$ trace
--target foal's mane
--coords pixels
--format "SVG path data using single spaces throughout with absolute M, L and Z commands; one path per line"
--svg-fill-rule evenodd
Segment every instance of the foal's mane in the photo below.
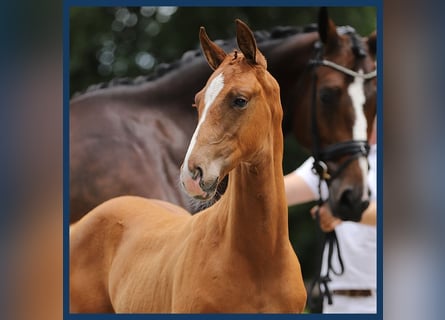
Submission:
M 73 98 L 84 93 L 122 85 L 139 85 L 150 81 L 154 81 L 186 64 L 191 62 L 196 59 L 202 57 L 202 53 L 199 48 L 192 50 L 186 51 L 181 58 L 170 63 L 162 63 L 156 66 L 154 70 L 149 75 L 139 76 L 133 78 L 129 77 L 120 77 L 114 78 L 107 82 L 102 82 L 88 86 L 84 91 L 80 91 L 73 94 Z M 302 27 L 290 26 L 276 26 L 268 30 L 255 31 L 254 34 L 257 44 L 262 44 L 268 41 L 284 39 L 297 34 L 313 32 L 317 30 L 317 24 L 310 24 Z M 232 38 L 227 40 L 216 40 L 215 43 L 222 47 L 226 51 L 230 51 L 236 47 L 236 38 Z

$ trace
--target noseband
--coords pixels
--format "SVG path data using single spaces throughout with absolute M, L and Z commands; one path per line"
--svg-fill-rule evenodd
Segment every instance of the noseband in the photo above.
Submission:
M 312 150 L 312 154 L 314 159 L 313 170 L 320 178 L 330 184 L 331 181 L 340 175 L 345 168 L 356 159 L 363 157 L 367 157 L 370 148 L 367 141 L 359 140 L 353 140 L 340 142 L 321 148 L 320 137 L 318 132 L 317 111 L 317 81 L 316 68 L 320 66 L 325 66 L 350 76 L 357 77 L 367 80 L 374 78 L 377 74 L 376 69 L 370 72 L 365 74 L 357 72 L 323 58 L 323 44 L 319 41 L 315 43 L 315 58 L 310 61 L 310 65 L 313 69 L 312 105 L 311 112 L 311 125 L 313 145 Z M 359 58 L 363 58 L 366 54 L 363 48 L 361 48 L 356 37 L 355 30 L 350 27 L 345 27 L 344 34 L 348 34 L 351 38 L 353 45 L 353 52 Z M 350 156 L 333 172 L 329 172 L 326 162 L 335 160 L 344 156 Z

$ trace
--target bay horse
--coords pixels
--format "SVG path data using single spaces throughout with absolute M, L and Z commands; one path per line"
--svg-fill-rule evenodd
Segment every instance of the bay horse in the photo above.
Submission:
M 102 202 L 115 196 L 128 194 L 161 199 L 174 203 L 193 211 L 190 200 L 178 187 L 179 166 L 185 154 L 187 144 L 197 123 L 196 115 L 189 106 L 193 100 L 193 93 L 201 89 L 211 72 L 204 58 L 195 52 L 187 52 L 181 61 L 163 68 L 159 76 L 147 81 L 136 80 L 130 84 L 123 84 L 118 81 L 104 88 L 88 91 L 73 98 L 70 104 L 70 222 L 74 221 Z M 318 151 L 335 144 L 367 139 L 376 110 L 376 81 L 361 79 L 329 66 L 311 63 L 316 57 L 320 62 L 328 61 L 346 69 L 366 74 L 375 69 L 375 34 L 368 38 L 361 38 L 352 28 L 336 27 L 325 11 L 321 9 L 317 28 L 310 27 L 303 31 L 293 28 L 280 27 L 269 32 L 255 32 L 258 45 L 268 61 L 268 69 L 279 83 L 284 114 L 283 131 L 285 135 L 292 131 L 301 145 L 311 150 L 314 145 L 312 127 L 316 127 Z M 342 151 L 324 160 L 331 172 L 338 172 L 330 185 L 330 205 L 339 217 L 358 220 L 367 201 L 367 194 L 364 182 L 367 169 L 364 161 L 363 144 L 345 144 L 347 148 L 334 149 Z M 353 162 L 338 171 L 347 160 L 350 153 L 362 160 Z M 221 46 L 228 51 L 234 48 L 232 41 L 225 41 Z M 314 118 L 311 114 L 315 101 L 318 108 Z
M 194 215 L 171 203 L 133 196 L 124 196 L 112 199 L 99 206 L 70 227 L 70 311 L 77 313 L 301 313 L 307 299 L 298 259 L 290 243 L 288 235 L 288 217 L 282 168 L 283 140 L 281 125 L 283 112 L 280 101 L 279 85 L 267 70 L 266 60 L 257 47 L 252 31 L 241 20 L 236 20 L 237 41 L 240 51 L 236 50 L 229 54 L 208 38 L 204 28 L 200 28 L 200 43 L 207 61 L 214 71 L 204 88 L 195 95 L 195 103 L 200 118 L 192 137 L 180 171 L 181 185 L 190 196 L 201 199 L 208 199 L 214 196 L 219 181 L 229 174 L 227 190 L 220 200 L 210 207 Z

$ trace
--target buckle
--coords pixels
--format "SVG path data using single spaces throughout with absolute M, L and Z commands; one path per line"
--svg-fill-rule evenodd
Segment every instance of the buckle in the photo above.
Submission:
M 322 161 L 315 161 L 314 159 L 314 163 L 312 169 L 312 170 L 314 173 L 319 175 L 322 179 L 327 180 L 331 179 L 331 175 L 328 172 L 328 168 L 326 163 Z

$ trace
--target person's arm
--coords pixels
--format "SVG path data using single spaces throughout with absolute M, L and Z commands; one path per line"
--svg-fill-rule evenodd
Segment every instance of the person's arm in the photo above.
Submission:
M 314 161 L 312 157 L 309 157 L 294 171 L 288 174 L 284 178 L 285 188 L 288 206 L 299 204 L 318 199 L 318 189 L 319 179 L 317 175 L 312 171 L 313 161 Z M 325 182 L 322 185 L 322 190 L 323 199 L 327 198 L 328 191 Z
M 330 209 L 329 205 L 326 203 L 319 208 L 319 222 L 321 230 L 325 232 L 330 232 L 334 230 L 336 226 L 340 224 L 342 220 L 336 217 L 334 217 Z M 311 210 L 311 214 L 314 219 L 315 219 L 316 210 L 318 209 L 318 206 L 314 206 Z
M 340 218 L 334 217 L 327 203 L 320 207 L 319 213 L 320 223 L 320 228 L 325 232 L 329 232 L 334 230 L 336 226 L 338 226 L 342 221 Z M 372 226 L 376 226 L 376 202 L 372 200 L 367 208 L 363 213 L 362 217 L 359 223 Z M 312 217 L 315 217 L 315 213 L 318 206 L 314 206 L 311 210 Z
M 288 206 L 290 206 L 310 201 L 315 200 L 315 196 L 304 179 L 299 175 L 294 172 L 292 172 L 284 177 L 285 188 L 287 201 Z

